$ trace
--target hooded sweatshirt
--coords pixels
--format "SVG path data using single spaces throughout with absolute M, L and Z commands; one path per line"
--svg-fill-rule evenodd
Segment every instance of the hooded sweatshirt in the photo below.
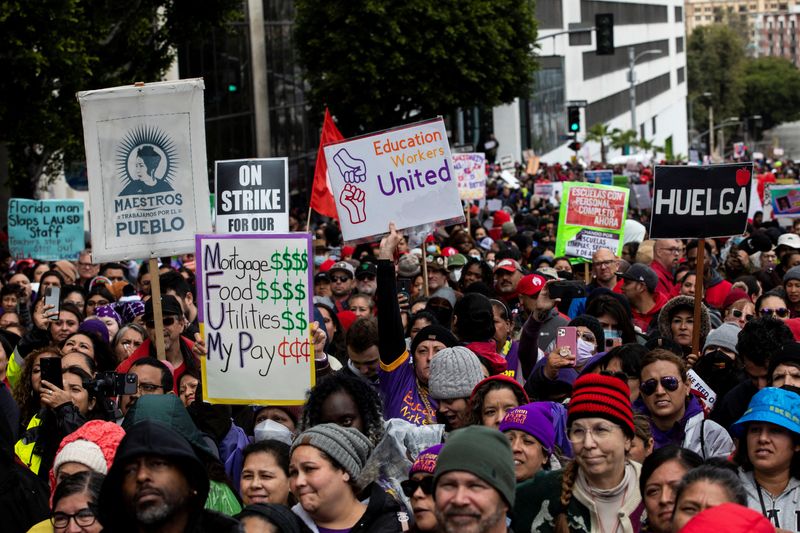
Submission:
M 662 308 L 658 316 L 658 334 L 663 337 L 671 340 L 675 340 L 672 332 L 670 321 L 670 316 L 675 311 L 677 307 L 687 307 L 694 310 L 694 297 L 681 295 L 670 299 Z M 708 309 L 705 305 L 701 303 L 700 343 L 701 348 L 704 345 L 706 337 L 711 329 L 710 320 Z M 685 353 L 689 353 L 691 347 L 684 347 Z
M 766 490 L 760 489 L 762 498 L 759 498 L 759 488 L 756 482 L 752 471 L 746 472 L 740 468 L 739 476 L 747 495 L 747 503 L 748 507 L 761 513 L 770 520 L 775 527 L 791 531 L 800 532 L 800 480 L 791 477 L 787 486 L 782 493 L 775 498 Z
M 189 523 L 185 531 L 190 532 L 218 531 L 223 532 L 237 532 L 237 522 L 212 511 L 202 510 L 209 493 L 209 481 L 203 464 L 198 458 L 190 443 L 180 434 L 170 427 L 162 423 L 151 420 L 145 420 L 131 426 L 119 445 L 114 462 L 103 484 L 99 498 L 100 519 L 106 530 L 123 533 L 137 531 L 137 523 L 124 504 L 122 494 L 122 484 L 126 465 L 131 461 L 143 456 L 161 456 L 178 466 L 186 478 L 192 490 L 197 492 L 196 496 L 192 497 L 188 504 L 191 508 L 189 515 Z

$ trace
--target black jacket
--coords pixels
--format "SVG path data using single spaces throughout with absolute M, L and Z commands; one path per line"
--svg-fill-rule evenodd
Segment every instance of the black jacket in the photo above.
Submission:
M 718 400 L 711 413 L 710 418 L 729 431 L 732 424 L 742 417 L 748 406 L 752 398 L 759 389 L 748 379 L 729 390 L 722 398 Z
M 365 489 L 362 494 L 369 494 L 369 502 L 366 510 L 355 526 L 351 529 L 349 533 L 399 533 L 403 531 L 402 521 L 408 522 L 408 515 L 401 510 L 399 503 L 391 497 L 377 484 L 372 484 Z M 318 531 L 310 516 L 298 504 L 293 507 L 293 511 L 297 514 L 312 531 Z
M 169 426 L 150 420 L 145 420 L 135 424 L 130 428 L 118 447 L 114 462 L 103 484 L 99 500 L 100 520 L 105 530 L 117 532 L 135 532 L 138 528 L 135 520 L 128 512 L 123 501 L 121 492 L 124 468 L 129 461 L 147 455 L 155 455 L 164 457 L 176 464 L 186 477 L 190 486 L 197 493 L 191 497 L 189 505 L 193 507 L 190 511 L 190 523 L 185 530 L 189 532 L 236 532 L 238 523 L 234 520 L 215 512 L 202 509 L 209 491 L 209 481 L 204 467 L 187 440 Z

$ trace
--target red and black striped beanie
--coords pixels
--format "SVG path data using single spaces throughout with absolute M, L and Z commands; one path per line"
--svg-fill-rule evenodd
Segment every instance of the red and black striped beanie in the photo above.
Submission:
M 629 437 L 633 437 L 634 433 L 633 413 L 630 398 L 630 391 L 627 383 L 616 377 L 591 373 L 579 377 L 574 383 L 572 395 L 568 408 L 568 425 L 580 418 L 598 417 L 606 419 L 619 425 Z

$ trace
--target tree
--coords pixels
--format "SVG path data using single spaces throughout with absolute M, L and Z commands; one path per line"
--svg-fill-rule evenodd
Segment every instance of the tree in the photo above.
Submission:
M 687 58 L 689 98 L 693 100 L 693 113 L 695 124 L 702 124 L 708 121 L 708 104 L 712 104 L 717 122 L 724 118 L 738 116 L 743 107 L 742 97 L 744 88 L 743 69 L 745 61 L 744 42 L 736 31 L 722 24 L 696 27 L 688 39 L 687 48 Z M 695 98 L 708 91 L 712 96 L 708 98 Z
M 533 0 L 405 0 L 360 0 L 352 2 L 321 0 L 297 0 L 295 42 L 310 85 L 309 99 L 319 113 L 327 105 L 336 117 L 340 129 L 348 135 L 381 129 L 450 112 L 456 108 L 481 105 L 489 107 L 512 101 L 515 97 L 529 95 L 536 63 L 533 52 L 536 29 Z
M 647 140 L 643 138 L 636 141 L 636 147 L 646 153 L 651 153 L 653 161 L 657 158 L 657 154 L 664 151 L 664 148 L 656 145 L 654 140 Z
M 628 130 L 622 130 L 615 128 L 611 133 L 611 148 L 624 150 L 637 145 L 637 139 L 638 135 L 636 131 L 630 129 Z
M 587 131 L 585 139 L 587 141 L 600 143 L 601 161 L 604 165 L 606 162 L 607 149 L 611 140 L 612 131 L 607 124 L 601 123 L 597 123 L 590 127 Z
M 139 0 L 131 2 L 108 0 L 39 0 L 32 2 L 0 0 L 0 66 L 4 74 L 0 79 L 0 146 L 8 149 L 10 185 L 14 196 L 31 197 L 42 175 L 52 177 L 62 170 L 64 162 L 81 161 L 84 157 L 82 127 L 79 105 L 75 97 L 78 91 L 160 80 L 174 59 L 176 47 L 194 36 L 203 35 L 215 27 L 223 27 L 240 7 L 239 0 L 209 0 L 202 2 L 187 0 Z
M 800 92 L 800 71 L 787 59 L 775 57 L 762 57 L 746 61 L 744 69 L 744 106 L 743 113 L 746 117 L 761 116 L 763 129 L 769 129 L 778 124 L 800 119 L 800 102 L 797 97 Z

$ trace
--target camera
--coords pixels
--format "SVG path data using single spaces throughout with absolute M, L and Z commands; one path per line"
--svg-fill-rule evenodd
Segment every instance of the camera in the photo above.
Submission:
M 133 373 L 119 373 L 110 371 L 98 373 L 95 379 L 87 384 L 86 389 L 96 397 L 104 397 L 135 394 L 138 390 L 138 376 Z

